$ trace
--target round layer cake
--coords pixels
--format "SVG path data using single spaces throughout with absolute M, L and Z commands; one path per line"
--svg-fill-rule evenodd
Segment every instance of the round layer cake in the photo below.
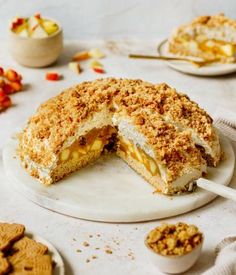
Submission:
M 42 104 L 28 122 L 26 127 L 19 136 L 18 154 L 24 167 L 32 176 L 37 178 L 43 183 L 47 185 L 58 181 L 70 173 L 78 170 L 90 163 L 95 161 L 104 153 L 114 152 L 136 171 L 155 187 L 156 191 L 166 194 L 172 194 L 191 191 L 193 187 L 193 182 L 207 172 L 207 165 L 216 166 L 220 160 L 221 152 L 218 134 L 213 126 L 211 117 L 186 95 L 178 92 L 166 84 L 153 84 L 139 80 L 106 78 L 82 83 L 66 90 Z

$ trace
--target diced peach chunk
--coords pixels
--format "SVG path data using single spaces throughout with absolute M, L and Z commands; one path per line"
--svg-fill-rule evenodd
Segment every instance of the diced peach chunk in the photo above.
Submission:
M 62 161 L 66 161 L 69 157 L 70 153 L 70 150 L 68 149 L 64 149 L 66 150 L 63 150 L 60 157 Z
M 20 82 L 14 81 L 16 82 L 10 82 L 11 87 L 13 88 L 15 92 L 21 91 L 22 89 L 22 84 Z
M 91 150 L 97 151 L 101 150 L 102 146 L 102 141 L 98 139 L 96 140 L 95 140 L 91 147 Z
M 68 66 L 70 70 L 71 70 L 77 74 L 80 74 L 82 71 L 80 64 L 77 62 L 69 62 Z
M 34 16 L 39 20 L 41 19 L 41 14 L 40 13 L 36 13 Z
M 92 68 L 94 72 L 103 74 L 104 73 L 105 73 L 104 69 L 100 67 L 94 67 Z
M 9 70 L 6 70 L 4 74 L 6 78 L 10 81 L 18 81 L 19 77 L 18 79 L 18 73 L 15 71 L 11 69 L 7 69 Z
M 75 152 L 72 152 L 72 158 L 74 159 L 78 159 L 79 157 L 79 153 L 77 151 L 73 151 Z
M 102 68 L 103 66 L 100 62 L 94 59 L 94 61 L 93 59 L 90 63 L 90 67 L 93 68 Z
M 91 49 L 89 52 L 90 57 L 99 59 L 105 57 L 105 54 L 98 48 L 93 48 L 95 49 Z
M 52 81 L 56 81 L 60 80 L 61 76 L 56 72 L 50 72 L 46 73 L 46 80 Z
M 135 154 L 138 161 L 143 162 L 143 159 L 141 154 L 137 148 L 135 151 Z
M 155 162 L 151 159 L 149 159 L 150 171 L 153 176 L 157 173 L 157 166 Z
M 80 154 L 85 155 L 87 152 L 88 151 L 83 148 L 80 147 L 77 149 Z
M 228 44 L 226 45 L 222 45 L 221 48 L 222 52 L 227 56 L 230 57 L 234 55 L 234 45 Z
M 89 52 L 87 51 L 81 51 L 83 52 L 79 52 L 74 55 L 72 59 L 74 61 L 81 61 L 86 60 L 90 58 Z

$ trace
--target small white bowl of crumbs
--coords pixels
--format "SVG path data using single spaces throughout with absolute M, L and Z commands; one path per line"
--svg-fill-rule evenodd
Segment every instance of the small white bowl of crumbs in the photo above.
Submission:
M 179 222 L 180 223 L 174 224 L 164 224 L 151 230 L 145 239 L 145 244 L 148 249 L 150 257 L 152 261 L 158 268 L 162 272 L 172 274 L 178 274 L 186 271 L 190 269 L 195 263 L 198 259 L 200 255 L 204 239 L 203 233 L 200 232 L 197 226 Z

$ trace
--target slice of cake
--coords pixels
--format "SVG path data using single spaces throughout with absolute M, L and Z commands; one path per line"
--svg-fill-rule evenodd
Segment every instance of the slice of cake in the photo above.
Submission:
M 201 152 L 203 157 L 207 162 L 208 166 L 217 166 L 220 160 L 221 156 L 221 149 L 219 145 L 219 137 L 216 130 L 212 125 L 213 121 L 211 117 L 201 108 L 194 102 L 189 99 L 187 95 L 179 93 L 174 89 L 170 87 L 166 84 L 157 85 L 158 92 L 156 101 L 161 103 L 160 108 L 157 108 L 163 119 L 167 122 L 177 127 L 179 131 L 187 131 L 191 133 L 192 139 L 197 147 Z
M 50 184 L 59 180 L 68 174 L 96 160 L 104 150 L 114 143 L 114 133 L 116 133 L 116 129 L 112 127 L 112 114 L 110 110 L 111 95 L 111 91 L 103 92 L 103 82 L 86 82 L 73 88 L 68 89 L 59 95 L 49 100 L 40 106 L 35 115 L 31 117 L 26 128 L 19 137 L 19 154 L 24 165 L 31 175 L 38 178 L 45 184 Z
M 195 146 L 191 139 L 191 134 L 187 132 L 180 132 L 172 125 L 168 124 L 155 114 L 151 115 L 143 111 L 141 115 L 138 111 L 131 114 L 133 115 L 115 115 L 113 120 L 114 124 L 118 126 L 118 138 L 117 155 L 125 161 L 137 172 L 156 188 L 156 191 L 166 194 L 181 193 L 181 192 L 192 191 L 193 185 L 193 181 L 199 178 L 206 170 L 206 164 L 199 151 Z
M 30 119 L 27 126 L 19 136 L 19 144 L 18 153 L 25 168 L 35 177 L 45 184 L 54 183 L 70 173 L 96 160 L 105 152 L 114 151 L 136 171 L 140 174 L 160 192 L 167 194 L 172 194 L 192 190 L 193 182 L 206 172 L 206 162 L 215 166 L 219 162 L 220 156 L 219 138 L 213 127 L 211 118 L 195 103 L 189 100 L 187 96 L 180 94 L 165 84 L 154 85 L 140 80 L 133 80 L 108 78 L 80 84 L 63 92 L 40 106 L 36 113 Z
M 177 28 L 172 34 L 168 41 L 169 51 L 172 53 L 185 56 L 189 56 L 202 58 L 205 60 L 218 60 L 222 62 L 235 62 L 236 54 L 236 21 L 228 18 L 223 14 L 208 16 L 202 16 L 198 17 L 189 24 L 184 25 Z

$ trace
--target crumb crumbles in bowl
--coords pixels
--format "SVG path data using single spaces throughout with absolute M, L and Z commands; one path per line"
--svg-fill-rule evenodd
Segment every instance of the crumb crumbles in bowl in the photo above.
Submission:
M 150 257 L 154 264 L 158 267 L 160 271 L 173 274 L 177 274 L 186 271 L 192 267 L 199 257 L 201 252 L 203 241 L 204 240 L 203 235 L 195 225 L 188 225 L 188 224 L 180 222 L 176 224 L 162 224 L 161 226 L 157 227 L 150 231 L 145 240 L 145 244 L 148 249 Z

